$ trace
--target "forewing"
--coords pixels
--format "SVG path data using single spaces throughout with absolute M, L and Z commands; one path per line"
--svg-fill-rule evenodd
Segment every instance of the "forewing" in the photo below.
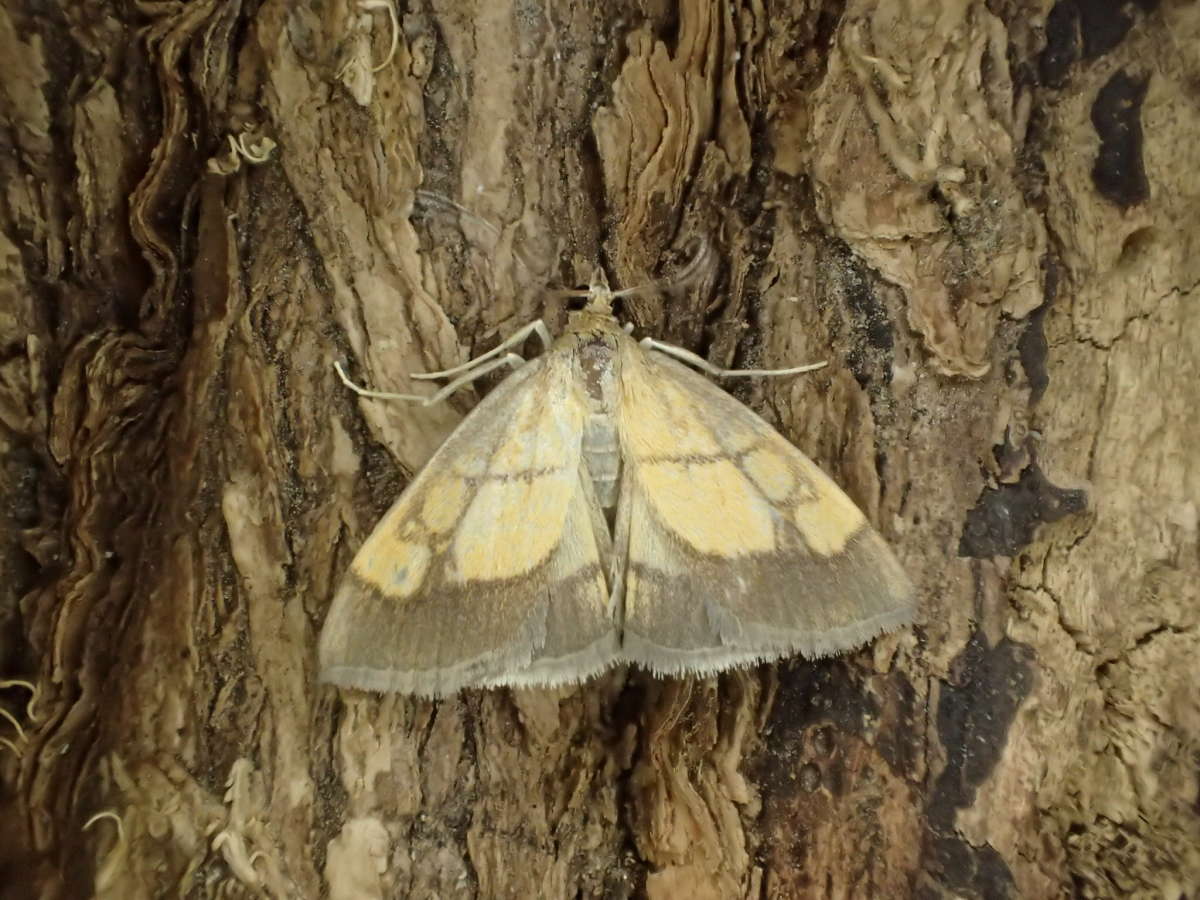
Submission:
M 603 572 L 611 548 L 583 468 L 580 449 L 584 412 L 568 354 L 549 353 L 527 364 L 494 389 L 467 417 L 388 512 L 358 552 L 333 601 L 319 644 L 321 679 L 348 687 L 440 697 L 470 686 L 569 683 L 579 681 L 613 663 L 615 628 Z
M 622 657 L 659 673 L 705 673 L 797 652 L 812 658 L 846 650 L 912 620 L 913 588 L 889 548 L 850 499 L 821 470 L 754 413 L 699 374 L 658 352 L 646 352 L 630 341 L 621 354 L 618 420 L 624 468 L 615 553 L 625 566 Z

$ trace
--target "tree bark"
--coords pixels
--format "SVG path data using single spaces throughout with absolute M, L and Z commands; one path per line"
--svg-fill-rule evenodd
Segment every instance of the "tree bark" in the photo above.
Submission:
M 780 3 L 416 2 L 391 13 L 387 0 L 13 3 L 0 6 L 0 347 L 0 810 L 0 897 L 1184 897 L 1200 889 L 1200 464 L 1200 105 L 1200 5 L 1174 0 L 1112 3 L 943 0 Z M 408 375 L 461 363 L 540 315 L 560 327 L 566 306 L 554 289 L 584 284 L 598 263 L 620 287 L 660 282 L 623 305 L 636 329 L 728 365 L 831 363 L 817 374 L 743 388 L 740 394 L 840 482 L 891 542 L 920 590 L 919 624 L 841 659 L 788 661 L 706 679 L 658 679 L 622 669 L 570 690 L 471 691 L 441 703 L 318 687 L 314 643 L 337 579 L 382 512 L 478 397 L 469 390 L 434 408 L 356 400 L 335 377 L 335 359 L 380 390 L 410 390 Z M 718 261 L 699 285 L 671 286 L 699 246 Z M 471 215 L 416 201 L 418 188 L 462 204 Z

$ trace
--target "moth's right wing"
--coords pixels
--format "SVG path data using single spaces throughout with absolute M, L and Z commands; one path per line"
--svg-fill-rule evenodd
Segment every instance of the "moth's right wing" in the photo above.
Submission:
M 629 340 L 620 358 L 621 400 L 618 415 L 624 469 L 616 539 L 617 578 L 624 574 L 623 657 L 659 674 L 705 674 L 798 652 L 810 658 L 848 650 L 913 619 L 914 589 L 887 545 L 835 483 L 757 415 L 701 375 L 662 353 L 646 352 Z
M 585 412 L 569 354 L 550 352 L 526 364 L 493 390 L 457 428 L 377 526 L 357 554 L 334 599 L 319 642 L 320 679 L 348 687 L 443 697 L 465 687 L 508 685 L 552 685 L 579 682 L 614 664 L 617 636 L 604 575 L 611 551 L 610 537 L 581 458 L 581 441 Z

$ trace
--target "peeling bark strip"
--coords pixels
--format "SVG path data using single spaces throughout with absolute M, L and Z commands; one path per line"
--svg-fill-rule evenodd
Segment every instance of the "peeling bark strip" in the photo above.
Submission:
M 1200 5 L 1066 1 L 1026 8 L 986 2 L 680 3 L 641 8 L 567 2 L 389 7 L 388 2 L 15 3 L 0 8 L 0 644 L 0 893 L 17 897 L 424 897 L 1192 896 L 1200 887 L 1197 755 L 1200 750 L 1200 465 L 1200 299 L 1200 111 L 1194 102 Z M 821 380 L 751 387 L 740 396 L 833 474 L 892 544 L 922 593 L 921 626 L 848 659 L 787 664 L 713 679 L 657 680 L 623 669 L 579 690 L 487 692 L 432 704 L 315 689 L 313 646 L 337 577 L 391 499 L 474 401 L 419 410 L 352 403 L 330 367 L 341 358 L 381 389 L 409 390 L 408 374 L 458 364 L 542 315 L 556 331 L 564 310 L 549 288 L 581 283 L 599 260 L 623 287 L 666 275 L 702 236 L 721 263 L 700 288 L 631 298 L 623 314 L 641 329 L 731 368 L 828 358 Z M 449 195 L 496 229 L 411 214 L 418 188 Z

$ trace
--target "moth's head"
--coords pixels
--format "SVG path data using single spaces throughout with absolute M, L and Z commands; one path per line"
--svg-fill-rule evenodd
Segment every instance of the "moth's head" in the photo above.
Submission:
M 609 286 L 606 275 L 601 267 L 597 266 L 594 270 L 589 285 L 586 305 L 581 312 L 597 315 L 612 317 L 614 295 Z
M 577 297 L 576 303 L 583 302 L 580 307 L 569 312 L 568 317 L 568 329 L 577 332 L 600 331 L 611 331 L 616 323 L 613 308 L 613 301 L 619 294 L 612 291 L 602 268 L 597 267 L 593 272 L 587 291 L 571 292 L 570 296 Z

